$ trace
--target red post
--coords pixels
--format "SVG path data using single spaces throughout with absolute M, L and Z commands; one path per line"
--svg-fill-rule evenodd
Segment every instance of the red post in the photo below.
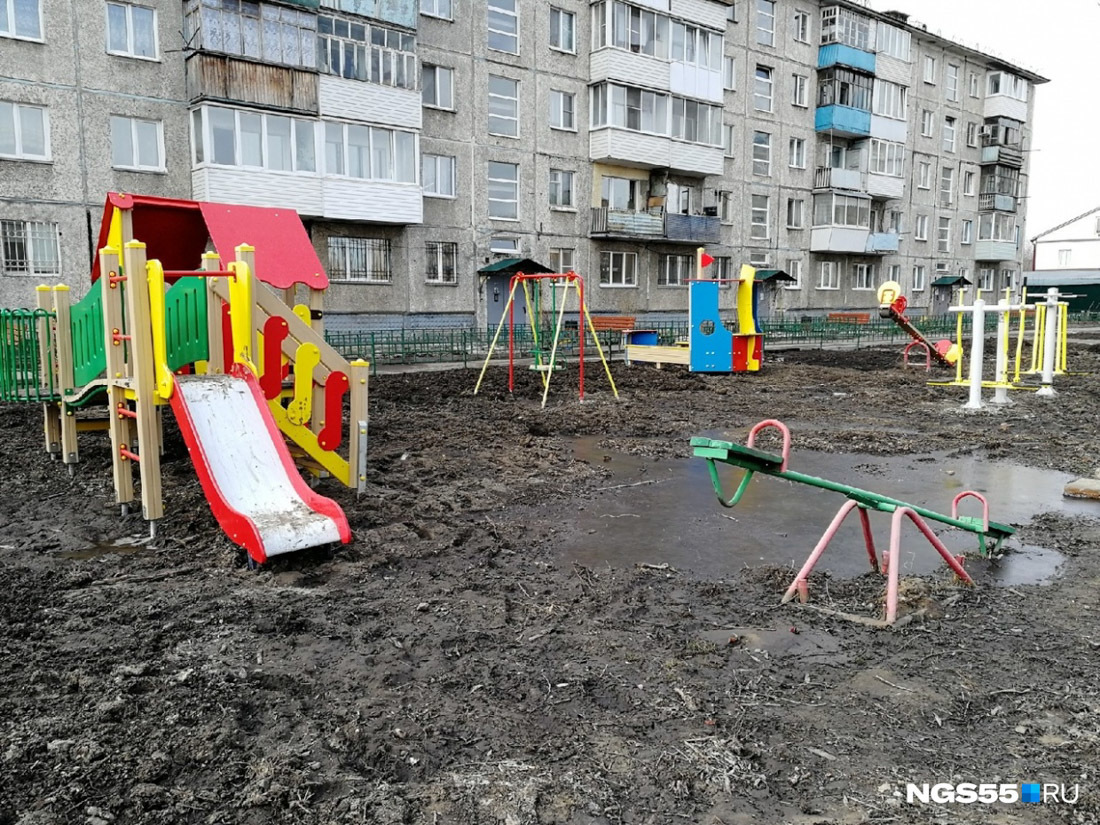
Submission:
M 574 272 L 569 273 L 577 283 L 579 303 L 579 310 L 578 329 L 580 341 L 579 342 L 579 401 L 583 402 L 584 396 L 584 371 L 585 367 L 584 350 L 584 343 L 587 332 L 587 328 L 585 324 L 585 308 L 584 285 L 583 279 L 576 275 Z
M 509 287 L 508 308 L 509 318 L 508 322 L 509 328 L 509 340 L 508 371 L 509 393 L 513 392 L 514 388 L 514 303 L 513 299 L 515 286 L 519 275 L 513 275 L 509 282 Z

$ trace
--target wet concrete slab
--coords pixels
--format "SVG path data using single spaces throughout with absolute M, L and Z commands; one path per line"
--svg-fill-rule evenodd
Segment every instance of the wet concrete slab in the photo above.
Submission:
M 846 498 L 839 494 L 758 474 L 735 509 L 722 508 L 715 495 L 703 459 L 661 460 L 604 449 L 597 437 L 574 441 L 574 458 L 608 468 L 613 477 L 579 507 L 563 544 L 565 559 L 591 566 L 629 567 L 639 563 L 664 564 L 710 578 L 723 578 L 744 567 L 788 566 L 795 570 L 802 564 Z M 953 497 L 964 490 L 977 490 L 989 499 L 991 520 L 1022 527 L 1047 510 L 1100 516 L 1100 503 L 1062 498 L 1069 475 L 973 456 L 950 457 L 943 453 L 890 457 L 793 451 L 789 469 L 868 490 L 949 514 Z M 980 559 L 976 536 L 933 523 L 933 528 L 951 552 L 968 554 L 967 568 L 977 581 L 1003 586 L 1048 582 L 1056 578 L 1064 558 L 1055 551 L 1008 540 L 999 559 Z M 851 515 L 818 564 L 818 569 L 842 577 L 858 576 L 870 569 L 857 518 Z M 927 574 L 944 567 L 939 555 L 908 523 L 903 529 L 901 555 L 903 574 Z M 888 546 L 890 521 L 887 514 L 870 513 L 879 554 Z M 743 471 L 721 466 L 726 495 L 731 494 Z M 964 501 L 960 513 L 978 516 L 978 502 Z M 738 441 L 739 437 L 716 433 L 712 436 Z

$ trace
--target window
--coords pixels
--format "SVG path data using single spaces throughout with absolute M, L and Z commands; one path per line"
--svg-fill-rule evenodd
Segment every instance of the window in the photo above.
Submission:
M 0 220 L 0 272 L 12 276 L 31 276 L 60 275 L 60 235 L 57 223 L 16 220 Z
M 550 7 L 550 46 L 554 49 L 570 53 L 575 53 L 575 14 L 555 7 Z
M 934 116 L 932 111 L 928 110 L 922 110 L 921 132 L 922 136 L 931 137 L 934 133 Z
M 735 58 L 731 56 L 726 56 L 723 60 L 723 89 L 732 91 L 736 89 L 736 65 Z
M 767 251 L 755 250 L 751 250 L 749 253 L 749 265 L 758 270 L 761 269 L 768 268 L 769 264 L 769 255 Z
M 775 0 L 756 0 L 756 43 L 762 45 L 773 46 L 775 38 Z
M 107 51 L 112 54 L 153 59 L 157 59 L 157 31 L 155 10 L 147 7 L 121 3 L 107 2 Z
M 889 266 L 889 273 L 888 280 L 894 281 L 896 283 L 900 283 L 901 275 L 901 266 L 897 264 Z
M 788 229 L 800 229 L 804 228 L 804 211 L 805 201 L 800 198 L 788 198 L 787 203 L 787 212 L 786 225 Z
M 928 215 L 917 215 L 915 221 L 915 229 L 914 236 L 916 240 L 923 241 L 927 241 L 928 237 Z
M 723 124 L 723 146 L 725 157 L 734 157 L 735 138 L 734 127 L 732 124 Z
M 631 130 L 663 135 L 705 145 L 718 146 L 722 144 L 723 107 L 649 91 L 612 84 L 601 84 L 591 88 L 591 127 L 596 128 L 608 125 Z M 671 133 L 669 113 L 671 107 Z
M 164 162 L 162 125 L 160 121 L 147 120 L 117 116 L 110 116 L 112 155 L 112 165 L 116 168 L 132 169 L 146 171 L 164 171 L 165 167 Z
M 766 195 L 753 194 L 751 198 L 750 235 L 751 239 L 767 239 L 769 235 L 769 222 L 770 198 Z
M 549 202 L 552 207 L 572 209 L 574 206 L 573 188 L 574 172 L 552 168 L 549 173 Z
M 792 89 L 792 104 L 799 107 L 808 107 L 808 78 L 802 75 L 794 74 L 792 78 L 793 82 Z
M 973 122 L 968 122 L 966 130 L 966 142 L 968 147 L 978 147 L 978 124 Z
M 632 179 L 604 176 L 601 180 L 601 206 L 610 209 L 620 211 L 634 211 L 641 200 L 641 194 L 638 190 L 640 182 Z
M 391 243 L 386 239 L 331 236 L 328 241 L 329 256 L 328 261 L 328 272 L 332 280 L 359 281 L 370 283 L 390 283 L 392 279 L 391 264 Z
M 488 94 L 489 101 L 488 112 L 488 130 L 490 134 L 514 137 L 518 137 L 518 81 L 504 77 L 489 75 Z
M 454 110 L 453 81 L 453 69 L 445 67 L 424 64 L 422 70 L 422 101 L 425 106 L 449 110 Z
M 943 140 L 943 147 L 945 151 L 954 152 L 956 147 L 956 118 L 952 117 L 945 117 L 944 123 Z
M 616 287 L 636 286 L 637 280 L 637 253 L 603 251 L 601 255 L 600 272 L 600 286 Z
M 0 158 L 47 161 L 50 157 L 49 125 L 48 110 L 44 107 L 25 105 L 7 101 L 0 101 Z
M 426 279 L 427 283 L 444 284 L 457 284 L 457 256 L 458 244 L 453 242 L 436 242 L 428 241 L 426 245 Z
M 565 273 L 574 271 L 574 249 L 570 248 L 551 248 L 549 257 L 550 261 L 550 268 L 556 273 Z
M 887 228 L 889 232 L 900 234 L 902 231 L 902 224 L 903 214 L 901 210 L 893 209 L 888 211 L 887 216 Z M 896 277 L 891 280 L 898 280 Z
M 941 169 L 940 194 L 940 205 L 945 207 L 954 204 L 954 177 L 955 168 L 944 165 Z
M 31 39 L 42 39 L 42 25 L 40 0 L 0 0 L 0 36 Z
M 946 254 L 950 252 L 951 240 L 951 219 L 948 217 L 940 217 L 938 220 L 937 233 L 937 252 Z
M 731 225 L 735 222 L 735 200 L 732 192 L 726 191 L 718 192 L 718 202 L 720 222 L 724 224 Z
M 800 10 L 795 10 L 793 18 L 792 35 L 794 40 L 804 43 L 810 43 L 810 16 L 808 12 Z
M 874 264 L 856 263 L 853 267 L 854 290 L 870 290 L 874 289 Z
M 1003 288 L 1015 291 L 1016 289 L 1016 271 L 1012 269 L 1001 269 L 1001 280 Z
M 667 212 L 688 215 L 692 213 L 692 203 L 696 196 L 691 187 L 686 185 L 670 182 L 667 187 L 667 193 L 665 201 Z
M 517 54 L 519 53 L 518 40 L 518 20 L 516 0 L 488 0 L 488 47 L 493 50 Z
M 821 290 L 834 290 L 839 289 L 839 275 L 836 262 L 830 261 L 821 261 L 819 264 L 819 276 L 817 288 Z
M 428 154 L 422 154 L 421 173 L 422 186 L 425 196 L 452 198 L 456 195 L 455 186 L 456 158 L 452 156 L 444 156 Z
M 506 255 L 514 257 L 518 254 L 519 248 L 519 243 L 518 238 L 511 236 L 505 236 L 493 235 L 490 240 L 490 253 L 501 255 Z
M 936 81 L 936 66 L 937 62 L 935 57 L 929 56 L 925 56 L 924 60 L 923 77 L 924 82 L 935 85 Z
M 400 88 L 415 89 L 417 80 L 416 36 L 378 25 L 370 25 L 321 14 L 317 19 L 318 69 L 322 72 L 345 78 Z
M 773 86 L 772 69 L 757 65 L 755 72 L 754 97 L 754 108 L 758 111 L 771 112 L 773 103 Z
M 791 276 L 793 281 L 785 282 L 784 287 L 787 289 L 800 289 L 802 285 L 801 283 L 802 277 L 802 259 L 788 259 L 787 264 L 787 274 Z
M 961 221 L 960 243 L 966 245 L 971 244 L 973 239 L 973 220 L 967 219 Z
M 840 43 L 867 52 L 873 51 L 873 24 L 870 19 L 851 10 L 834 6 L 821 9 L 822 27 L 820 40 L 821 44 Z
M 958 101 L 959 97 L 959 78 L 960 66 L 953 64 L 947 64 L 945 68 L 945 85 L 946 99 L 949 101 Z
M 488 161 L 488 211 L 490 217 L 501 219 L 518 219 L 518 164 Z
M 448 20 L 453 19 L 452 4 L 452 0 L 420 0 L 420 11 L 421 15 L 436 17 Z
M 833 192 L 815 194 L 813 198 L 813 226 L 845 226 L 864 229 L 870 229 L 870 209 L 871 201 L 869 197 L 859 197 Z
M 686 63 L 717 72 L 722 70 L 723 47 L 721 34 L 694 26 L 653 11 L 624 3 L 600 0 L 591 5 L 592 21 L 592 48 L 612 47 L 682 63 Z
M 894 119 L 907 120 L 907 88 L 898 84 L 875 78 L 873 86 L 872 110 L 874 114 Z
M 902 177 L 904 172 L 904 160 L 905 144 L 889 142 L 872 138 L 870 142 L 870 160 L 868 169 L 871 173 L 898 177 Z
M 659 256 L 657 286 L 685 286 L 695 273 L 695 260 L 693 255 L 673 254 L 663 254 Z
M 987 240 L 1016 243 L 1016 230 L 1015 215 L 1004 212 L 993 212 L 979 214 L 979 240 Z
M 753 175 L 771 176 L 771 134 L 762 132 L 754 131 L 752 152 L 753 164 Z
M 978 98 L 980 94 L 979 75 L 972 71 L 969 75 L 969 95 L 973 98 Z
M 910 61 L 911 37 L 910 32 L 887 24 L 881 21 L 877 24 L 876 43 L 880 54 L 884 54 L 906 62 Z
M 721 143 L 722 108 L 680 98 L 672 98 L 672 137 L 692 142 L 717 146 Z M 640 113 L 643 129 L 647 120 L 648 114 L 644 108 Z M 628 106 L 627 117 L 629 123 L 631 116 L 630 106 L 633 98 L 628 95 Z M 645 96 L 643 92 L 643 106 Z
M 1003 72 L 991 72 L 987 79 L 987 95 L 1006 95 L 1021 101 L 1026 101 L 1028 89 L 1026 81 L 1019 77 Z
M 913 292 L 923 292 L 926 287 L 926 267 L 922 265 L 918 265 L 913 267 Z
M 299 11 L 264 2 L 208 2 L 200 4 L 199 0 L 188 0 L 185 6 L 184 23 L 184 41 L 192 48 L 240 56 L 264 62 L 312 69 L 318 66 L 320 22 L 315 10 Z M 351 40 L 350 22 L 343 20 L 333 24 L 340 27 L 340 36 Z M 415 61 L 414 36 L 405 34 L 409 42 L 406 50 Z M 327 64 L 333 57 L 329 55 L 319 61 Z M 394 31 L 400 45 L 401 37 L 399 32 Z M 384 39 L 389 30 L 382 29 Z
M 789 143 L 789 166 L 792 168 L 802 169 L 806 168 L 806 141 L 802 138 L 790 138 Z
M 1068 267 L 1071 265 L 1072 249 L 1058 249 L 1058 265 L 1061 267 Z
M 927 161 L 920 161 L 918 164 L 918 188 L 923 189 L 931 189 L 931 164 Z
M 995 269 L 991 268 L 980 268 L 977 287 L 980 291 L 992 291 L 994 287 Z
M 704 277 L 708 277 L 713 280 L 718 280 L 723 281 L 719 286 L 720 289 L 728 289 L 731 285 L 730 281 L 735 277 L 733 271 L 733 259 L 729 256 L 716 256 L 714 261 L 708 268 L 704 270 Z
M 550 97 L 550 128 L 572 131 L 576 131 L 575 118 L 575 94 L 557 90 L 551 90 Z
M 839 105 L 869 111 L 872 106 L 873 77 L 841 68 L 831 68 L 818 71 L 818 106 Z

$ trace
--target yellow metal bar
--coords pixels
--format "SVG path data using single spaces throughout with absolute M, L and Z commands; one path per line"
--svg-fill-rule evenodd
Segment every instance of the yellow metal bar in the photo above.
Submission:
M 964 354 L 965 352 L 963 342 L 963 313 L 959 312 L 957 316 L 956 339 L 956 345 L 958 350 L 958 354 L 955 365 L 956 367 L 956 383 L 962 384 Z M 959 306 L 963 306 L 964 291 L 960 288 L 959 293 Z
M 1021 300 L 1021 307 L 1019 311 L 1019 322 L 1016 347 L 1013 383 L 1019 382 L 1020 378 L 1022 362 L 1022 352 L 1023 344 L 1026 333 L 1027 318 L 1026 309 L 1026 289 Z
M 1036 318 L 1035 337 L 1033 345 L 1031 373 L 1038 373 L 1044 357 L 1045 346 L 1046 304 L 1036 304 Z
M 618 399 L 619 395 L 609 367 L 609 365 L 597 335 L 586 303 L 583 303 L 582 310 L 584 315 L 590 332 L 594 341 L 607 376 L 615 398 Z
M 1058 348 L 1056 358 L 1056 367 L 1055 374 L 1065 374 L 1067 370 L 1068 324 L 1069 303 L 1060 303 L 1059 323 Z
M 510 309 L 514 299 L 516 283 L 513 283 L 511 290 L 495 334 L 487 353 L 483 366 L 474 390 L 474 396 L 478 393 L 499 338 L 500 334 L 509 314 Z
M 170 400 L 174 387 L 174 378 L 167 361 L 167 331 L 164 270 L 159 260 L 154 259 L 146 262 L 150 302 L 150 314 L 156 386 L 156 395 L 165 400 Z
M 568 292 L 572 281 L 567 280 L 561 296 L 561 302 L 550 355 L 549 366 L 549 373 L 552 374 L 554 369 L 557 348 L 560 338 Z M 549 376 L 547 380 L 544 384 L 544 389 L 541 406 L 544 408 L 547 400 L 550 380 L 549 382 Z

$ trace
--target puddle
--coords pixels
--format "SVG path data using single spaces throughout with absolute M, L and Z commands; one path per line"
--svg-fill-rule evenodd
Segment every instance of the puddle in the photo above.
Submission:
M 840 494 L 757 474 L 737 507 L 728 510 L 717 503 L 703 459 L 655 459 L 598 448 L 600 438 L 583 438 L 573 441 L 575 458 L 611 469 L 613 477 L 580 506 L 564 548 L 565 559 L 591 566 L 629 567 L 638 563 L 667 564 L 709 578 L 722 578 L 741 568 L 762 565 L 800 567 L 846 499 Z M 989 499 L 991 520 L 1024 525 L 1041 512 L 1054 511 L 1096 516 L 1100 509 L 1095 502 L 1064 499 L 1061 491 L 1071 475 L 969 456 L 949 458 L 943 453 L 891 457 L 794 451 L 791 456 L 790 469 L 897 498 L 938 512 L 949 513 L 952 498 L 964 489 L 979 491 Z M 978 558 L 976 536 L 931 522 L 933 528 L 952 553 L 968 553 L 967 568 L 976 581 L 1002 586 L 1047 583 L 1057 576 L 1065 557 L 1055 551 L 1007 540 L 1003 558 L 991 561 Z M 869 569 L 858 518 L 852 513 L 815 568 L 842 577 L 858 576 Z M 908 521 L 901 536 L 902 573 L 927 574 L 943 567 L 939 556 Z M 889 515 L 871 512 L 870 517 L 879 554 L 889 545 Z M 730 496 L 743 471 L 720 464 L 726 495 Z M 977 515 L 978 502 L 968 499 L 960 504 L 963 515 Z M 711 437 L 742 441 L 741 434 L 714 433 Z
M 61 553 L 60 558 L 68 560 L 88 560 L 117 555 L 130 555 L 148 549 L 139 537 L 129 537 L 106 543 L 100 543 L 78 550 Z

